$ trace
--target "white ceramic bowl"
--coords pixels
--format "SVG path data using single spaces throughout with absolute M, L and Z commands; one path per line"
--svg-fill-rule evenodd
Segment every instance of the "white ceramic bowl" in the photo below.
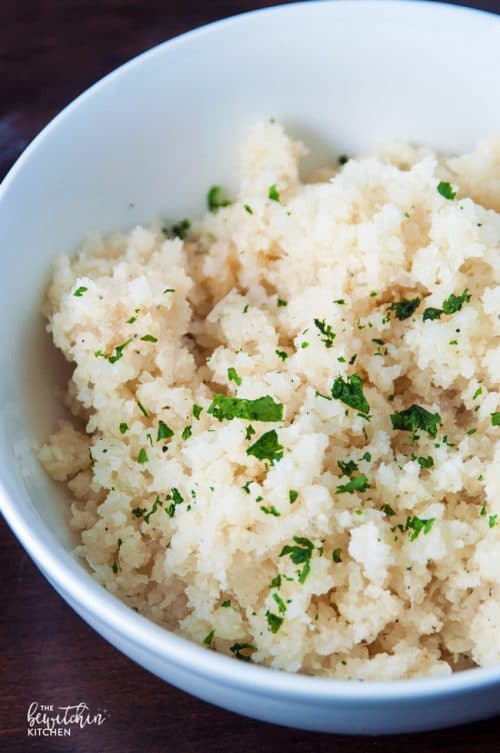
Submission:
M 53 359 L 38 312 L 51 261 L 58 252 L 71 250 L 87 231 L 124 228 L 163 212 L 172 218 L 201 214 L 207 187 L 216 182 L 231 187 L 235 182 L 237 145 L 245 128 L 257 118 L 274 115 L 292 131 L 317 146 L 316 163 L 330 150 L 352 153 L 384 140 L 403 137 L 450 151 L 470 148 L 478 137 L 500 130 L 500 22 L 495 16 L 436 3 L 361 2 L 302 3 L 251 13 L 199 29 L 149 51 L 100 81 L 60 114 L 27 149 L 0 187 L 0 242 L 4 270 L 1 281 L 0 490 L 2 512 L 21 543 L 62 597 L 100 634 L 142 666 L 189 693 L 243 714 L 290 726 L 347 733 L 382 733 L 429 729 L 473 720 L 500 712 L 500 666 L 469 671 L 442 679 L 368 683 L 342 682 L 276 672 L 217 655 L 165 631 L 133 612 L 95 583 L 73 554 L 63 493 L 45 477 L 32 452 L 33 445 L 47 436 L 56 411 L 53 385 L 60 379 L 61 361 Z

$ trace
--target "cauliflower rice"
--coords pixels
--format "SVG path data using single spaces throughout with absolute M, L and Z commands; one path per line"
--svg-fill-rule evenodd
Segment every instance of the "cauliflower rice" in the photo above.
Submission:
M 237 200 L 226 206 L 220 189 L 210 191 L 211 210 L 199 224 L 180 223 L 167 238 L 159 225 L 87 240 L 73 259 L 63 255 L 57 262 L 45 309 L 54 343 L 74 365 L 66 401 L 76 420 L 62 423 L 39 454 L 51 478 L 66 483 L 71 495 L 71 527 L 82 536 L 78 550 L 100 583 L 146 617 L 218 652 L 292 672 L 365 680 L 451 674 L 454 670 L 500 662 L 500 342 L 500 141 L 482 142 L 473 154 L 451 160 L 402 144 L 337 165 L 304 184 L 297 163 L 305 148 L 288 137 L 280 124 L 257 123 L 242 150 L 241 188 Z

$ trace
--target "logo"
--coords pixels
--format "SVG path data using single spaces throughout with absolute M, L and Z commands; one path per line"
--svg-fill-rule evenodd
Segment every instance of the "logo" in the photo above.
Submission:
M 89 706 L 83 701 L 75 705 L 59 706 L 38 704 L 35 700 L 29 705 L 27 713 L 27 736 L 45 737 L 52 736 L 71 736 L 74 731 L 90 726 L 101 726 L 107 718 L 107 713 L 105 709 L 96 713 L 91 712 Z

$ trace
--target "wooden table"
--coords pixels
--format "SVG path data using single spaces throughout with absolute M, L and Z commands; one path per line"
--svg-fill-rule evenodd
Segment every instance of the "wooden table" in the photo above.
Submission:
M 0 523 L 0 751 L 19 753 L 67 751 L 73 753 L 213 753 L 237 750 L 251 753 L 302 752 L 373 753 L 403 751 L 410 753 L 492 753 L 500 749 L 500 718 L 452 730 L 394 738 L 368 738 L 332 736 L 295 731 L 250 720 L 208 705 L 158 680 L 109 646 L 71 611 L 42 577 L 4 524 Z M 125 60 L 163 40 L 204 23 L 250 9 L 275 4 L 271 2 L 245 2 L 234 0 L 21 0 L 0 0 L 0 178 L 39 129 L 62 107 L 89 85 Z M 34 701 L 59 706 L 85 701 L 92 710 L 107 709 L 106 722 L 73 732 L 71 737 L 31 738 L 26 735 L 28 705 Z M 498 0 L 475 1 L 474 6 L 498 11 Z

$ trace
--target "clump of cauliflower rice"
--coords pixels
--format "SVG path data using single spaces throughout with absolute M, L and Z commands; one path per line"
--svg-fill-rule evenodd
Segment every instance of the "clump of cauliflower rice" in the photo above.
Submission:
M 450 160 L 403 144 L 347 161 L 321 173 L 322 182 L 301 182 L 297 165 L 304 146 L 291 140 L 278 123 L 257 123 L 242 150 L 241 192 L 231 203 L 217 185 L 208 194 L 210 211 L 199 224 L 182 221 L 170 229 L 137 227 L 129 233 L 87 239 L 75 257 L 58 259 L 47 301 L 48 331 L 74 368 L 66 399 L 75 421 L 62 423 L 39 454 L 51 477 L 66 483 L 71 497 L 71 526 L 82 535 L 78 550 L 100 583 L 146 617 L 218 652 L 289 671 L 366 680 L 450 674 L 455 669 L 500 662 L 500 214 L 500 141 L 483 142 L 473 154 Z

